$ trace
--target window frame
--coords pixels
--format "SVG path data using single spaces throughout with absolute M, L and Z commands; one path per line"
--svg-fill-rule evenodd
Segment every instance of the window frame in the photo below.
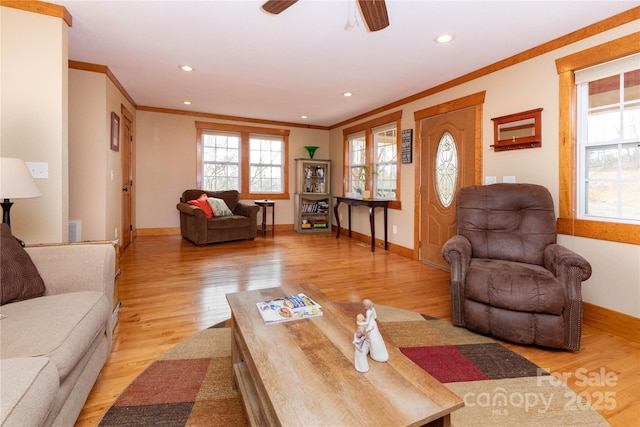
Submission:
M 577 88 L 575 84 L 575 71 L 640 52 L 640 33 L 634 33 L 556 60 L 556 68 L 559 78 L 559 216 L 557 220 L 557 230 L 560 234 L 635 244 L 640 244 L 640 225 L 578 218 L 577 193 L 579 186 L 577 155 L 579 149 L 577 138 Z
M 209 122 L 195 121 L 196 133 L 196 184 L 197 188 L 203 188 L 203 151 L 202 136 L 203 130 L 217 132 L 230 132 L 239 133 L 241 141 L 240 148 L 240 199 L 289 199 L 288 179 L 289 173 L 289 138 L 290 130 L 286 129 L 267 128 L 252 126 L 235 125 Z M 280 136 L 283 138 L 283 189 L 282 193 L 251 193 L 249 186 L 250 180 L 250 140 L 251 136 L 261 136 L 259 135 Z
M 350 171 L 350 145 L 349 136 L 364 133 L 365 137 L 366 151 L 366 165 L 371 172 L 375 168 L 374 137 L 374 131 L 383 126 L 395 124 L 396 130 L 396 148 L 398 155 L 396 161 L 397 174 L 396 181 L 396 199 L 389 201 L 388 207 L 392 209 L 401 209 L 401 157 L 398 153 L 401 153 L 401 126 L 402 110 L 400 110 L 348 128 L 343 129 L 343 195 L 349 191 Z M 367 173 L 365 187 L 373 192 L 374 186 L 374 179 L 371 173 Z

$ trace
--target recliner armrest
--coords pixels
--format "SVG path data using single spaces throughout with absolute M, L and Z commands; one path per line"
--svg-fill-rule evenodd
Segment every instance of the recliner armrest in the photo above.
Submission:
M 462 265 L 467 266 L 470 264 L 471 255 L 472 251 L 471 244 L 468 239 L 460 235 L 455 235 L 448 240 L 442 247 L 442 255 L 447 262 L 452 265 L 459 261 Z
M 561 245 L 557 244 L 549 244 L 544 251 L 544 264 L 545 268 L 552 272 L 557 277 L 565 277 L 569 274 L 568 270 L 573 267 L 579 269 L 581 276 L 581 281 L 585 281 L 592 275 L 592 269 L 590 263 L 580 255 Z
M 450 274 L 450 292 L 453 324 L 459 326 L 465 326 L 464 311 L 463 307 L 464 303 L 464 288 L 467 271 L 470 265 L 472 250 L 470 241 L 466 238 L 460 235 L 455 235 L 448 240 L 442 247 L 442 255 L 447 262 L 451 265 Z

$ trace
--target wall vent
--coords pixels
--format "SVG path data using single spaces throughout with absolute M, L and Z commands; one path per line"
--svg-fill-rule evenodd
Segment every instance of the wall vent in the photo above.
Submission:
M 69 220 L 68 227 L 68 241 L 71 242 L 80 242 L 81 240 L 81 220 Z

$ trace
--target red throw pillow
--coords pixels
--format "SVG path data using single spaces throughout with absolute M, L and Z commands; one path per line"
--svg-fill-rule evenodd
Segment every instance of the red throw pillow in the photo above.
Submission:
M 197 207 L 203 210 L 206 218 L 212 218 L 213 216 L 213 211 L 207 200 L 207 194 L 203 193 L 199 198 L 195 200 L 191 200 L 187 202 L 189 204 Z

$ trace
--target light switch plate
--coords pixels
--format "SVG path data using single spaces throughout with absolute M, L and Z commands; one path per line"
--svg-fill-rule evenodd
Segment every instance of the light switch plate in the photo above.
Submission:
M 516 181 L 516 177 L 514 176 L 503 176 L 503 183 L 515 183 Z
M 497 177 L 495 176 L 485 176 L 485 185 L 488 185 L 497 183 Z
M 44 162 L 25 162 L 31 174 L 34 179 L 48 179 L 48 163 Z

